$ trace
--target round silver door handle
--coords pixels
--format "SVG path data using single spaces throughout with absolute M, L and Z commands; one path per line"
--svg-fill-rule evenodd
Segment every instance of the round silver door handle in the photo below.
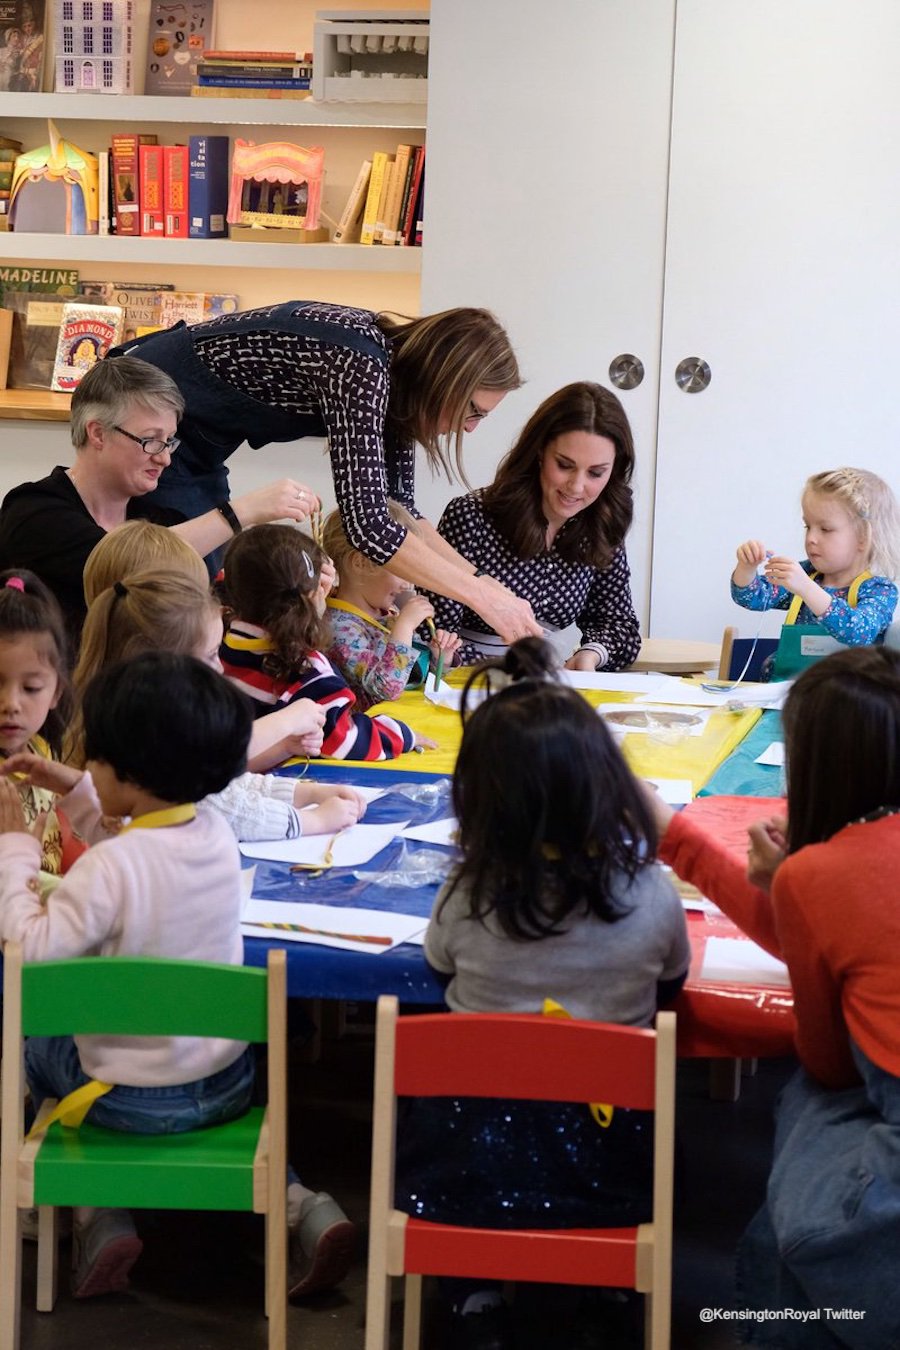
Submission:
M 622 354 L 613 359 L 609 367 L 609 378 L 613 385 L 620 390 L 630 390 L 637 387 L 642 381 L 645 373 L 643 363 L 635 356 L 631 354 Z
M 689 357 L 680 361 L 675 370 L 675 380 L 681 390 L 687 393 L 695 393 L 704 391 L 709 385 L 711 378 L 711 371 L 707 362 L 700 357 Z

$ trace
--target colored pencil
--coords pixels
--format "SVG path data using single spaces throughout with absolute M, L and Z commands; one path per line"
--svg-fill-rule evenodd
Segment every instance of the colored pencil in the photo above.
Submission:
M 389 936 L 371 935 L 360 935 L 316 928 L 294 923 L 270 921 L 251 922 L 251 926 L 269 929 L 302 933 L 310 935 L 334 938 L 380 946 L 390 946 L 393 940 Z

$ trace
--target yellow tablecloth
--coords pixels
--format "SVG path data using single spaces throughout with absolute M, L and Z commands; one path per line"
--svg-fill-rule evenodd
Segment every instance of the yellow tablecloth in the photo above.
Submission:
M 739 713 L 717 710 L 713 711 L 702 734 L 697 736 L 670 734 L 626 734 L 621 745 L 627 760 L 636 775 L 688 779 L 695 795 L 761 716 L 759 708 Z M 366 768 L 452 774 L 461 738 L 461 723 L 458 712 L 431 704 L 421 691 L 408 691 L 397 700 L 371 708 L 370 713 L 385 712 L 412 726 L 417 732 L 437 742 L 439 748 L 421 753 L 409 752 L 393 760 L 366 763 Z M 631 693 L 582 690 L 587 701 L 595 706 L 605 703 L 634 701 Z M 448 675 L 447 683 L 460 688 L 469 671 L 457 670 Z M 322 760 L 321 763 L 342 763 L 335 760 Z

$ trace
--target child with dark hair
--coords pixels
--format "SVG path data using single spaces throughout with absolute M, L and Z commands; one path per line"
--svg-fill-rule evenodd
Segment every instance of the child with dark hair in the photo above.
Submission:
M 751 1311 L 788 1309 L 793 1317 L 741 1322 L 743 1343 L 783 1350 L 829 1350 L 839 1345 L 861 1350 L 900 1345 L 900 1288 L 892 1278 L 900 1236 L 900 907 L 896 902 L 900 864 L 900 653 L 881 646 L 859 646 L 828 655 L 804 671 L 792 686 L 783 708 L 788 812 L 750 827 L 749 869 L 689 817 L 652 800 L 662 837 L 661 853 L 679 875 L 703 890 L 759 944 L 784 960 L 790 973 L 797 1024 L 796 1046 L 802 1067 L 784 1089 L 777 1106 L 774 1162 L 765 1202 L 742 1238 L 738 1261 L 739 1297 Z M 816 1311 L 826 1306 L 846 1311 L 842 1321 L 819 1322 Z
M 641 1027 L 652 1025 L 658 1005 L 674 997 L 688 973 L 689 947 L 680 899 L 655 863 L 656 831 L 649 807 L 602 719 L 576 691 L 555 681 L 549 644 L 529 637 L 509 647 L 502 660 L 477 668 L 463 694 L 464 730 L 452 786 L 462 857 L 439 896 L 425 939 L 426 959 L 447 980 L 446 998 L 451 1011 L 540 1013 L 549 998 L 574 1017 Z M 428 1220 L 489 1226 L 554 1228 L 637 1224 L 651 1213 L 652 1131 L 647 1113 L 618 1110 L 602 1129 L 587 1106 L 493 1101 L 447 1103 L 423 1100 L 410 1103 L 398 1153 L 398 1208 Z M 499 1291 L 469 1282 L 454 1289 L 454 1346 L 508 1345 Z M 472 709 L 473 696 L 483 684 L 487 697 Z
M 356 710 L 356 698 L 323 651 L 329 646 L 329 630 L 325 619 L 326 599 L 334 574 L 326 556 L 312 539 L 290 526 L 272 524 L 253 527 L 231 541 L 226 553 L 224 572 L 225 599 L 233 614 L 220 652 L 225 675 L 252 698 L 257 719 L 302 697 L 314 700 L 327 710 L 321 756 L 355 760 L 386 760 L 419 746 L 433 745 L 402 722 L 382 713 L 372 718 Z
M 233 964 L 242 963 L 240 857 L 231 829 L 217 813 L 194 803 L 221 790 L 244 769 L 252 722 L 248 701 L 217 673 L 193 657 L 150 653 L 101 671 L 83 694 L 86 772 L 23 753 L 9 758 L 0 777 L 0 939 L 19 942 L 27 962 L 91 955 L 144 955 Z M 26 1045 L 26 1071 L 35 1108 L 48 1096 L 61 1098 L 90 1079 L 114 1086 L 91 1106 L 92 1119 L 106 1127 L 144 1134 L 173 1133 L 234 1118 L 249 1107 L 254 1079 L 254 1057 L 245 1043 L 207 1038 L 130 1038 L 95 1036 L 31 1038 Z M 142 1246 L 127 1210 L 75 1209 L 74 1294 L 83 1297 L 123 1288 Z M 93 844 L 59 883 L 45 907 L 33 888 L 40 857 L 10 775 L 23 772 L 34 785 L 66 794 L 61 802 L 79 832 Z M 311 1265 L 334 1267 L 334 1248 L 352 1241 L 352 1226 L 330 1198 L 301 1189 L 294 1197 L 307 1205 L 297 1235 L 310 1246 Z M 129 820 L 120 830 L 109 818 Z
M 60 753 L 69 695 L 64 619 L 52 592 L 32 573 L 24 570 L 0 572 L 0 762 L 24 750 L 48 759 Z M 41 818 L 42 872 L 57 876 L 62 868 L 63 844 L 60 823 L 53 806 L 53 795 L 34 785 L 27 785 L 19 792 L 27 824 L 32 825 Z

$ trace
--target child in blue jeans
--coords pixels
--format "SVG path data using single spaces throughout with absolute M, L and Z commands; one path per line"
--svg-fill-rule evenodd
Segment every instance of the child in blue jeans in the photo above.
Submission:
M 7 758 L 0 777 L 0 939 L 19 942 L 26 962 L 88 956 L 142 955 L 242 964 L 240 856 L 232 830 L 201 798 L 221 790 L 244 769 L 253 716 L 245 699 L 220 675 L 193 657 L 151 653 L 105 669 L 88 686 L 83 697 L 86 772 L 24 752 Z M 26 1072 L 35 1108 L 48 1096 L 61 1098 L 89 1080 L 114 1085 L 91 1106 L 91 1120 L 109 1128 L 148 1134 L 176 1133 L 234 1118 L 249 1107 L 254 1081 L 253 1051 L 243 1043 L 220 1039 L 181 1037 L 132 1038 L 93 1036 L 33 1038 L 26 1045 Z M 293 1219 L 292 1254 L 300 1264 L 290 1284 L 295 1296 L 336 1281 L 347 1271 L 354 1238 L 353 1226 L 329 1195 L 308 1191 L 294 1178 L 288 1188 L 288 1222 Z M 143 1246 L 127 1210 L 79 1208 L 74 1211 L 74 1295 L 84 1297 L 122 1289 Z M 43 906 L 36 887 L 41 847 L 28 829 L 12 774 L 24 774 L 33 785 L 64 793 L 62 804 L 73 825 L 93 845 L 71 868 Z

